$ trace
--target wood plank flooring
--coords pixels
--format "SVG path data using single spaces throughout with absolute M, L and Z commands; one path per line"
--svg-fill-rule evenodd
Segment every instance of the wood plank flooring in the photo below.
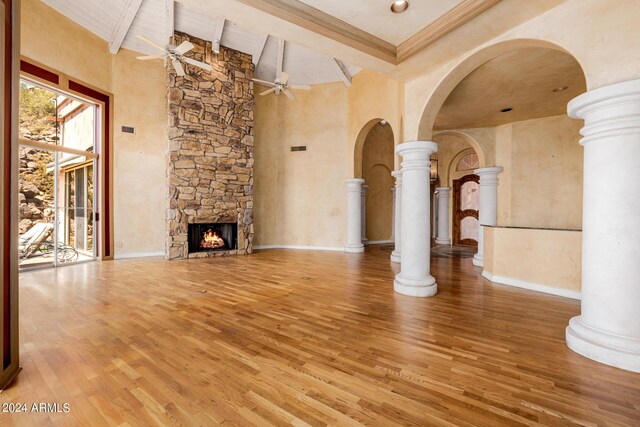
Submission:
M 580 312 L 578 301 L 492 284 L 481 277 L 469 258 L 434 257 L 431 268 L 440 288 L 437 297 L 420 299 L 394 294 L 391 283 L 398 267 L 389 262 L 390 247 L 376 247 L 363 254 L 274 250 L 244 256 L 169 262 L 161 259 L 140 259 L 95 263 L 24 273 L 21 277 L 21 358 L 23 369 L 14 385 L 0 394 L 1 403 L 69 403 L 69 413 L 0 413 L 0 426 L 13 425 L 183 425 L 407 425 L 462 426 L 529 425 L 640 425 L 640 375 L 599 364 L 567 350 L 563 333 L 569 319 Z

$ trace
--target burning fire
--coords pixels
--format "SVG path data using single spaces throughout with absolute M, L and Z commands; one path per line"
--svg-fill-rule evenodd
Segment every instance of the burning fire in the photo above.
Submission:
M 203 233 L 203 237 L 200 242 L 201 248 L 213 249 L 222 247 L 225 245 L 224 240 L 215 232 L 210 229 Z

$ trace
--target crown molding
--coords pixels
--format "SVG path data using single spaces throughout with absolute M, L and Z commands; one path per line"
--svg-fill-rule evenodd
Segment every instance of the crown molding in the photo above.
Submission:
M 501 1 L 502 0 L 463 0 L 458 5 L 418 32 L 397 46 L 396 63 L 401 63 L 424 49 L 435 42 L 473 19 Z
M 392 64 L 396 64 L 397 47 L 392 44 L 324 12 L 297 0 L 237 0 L 238 2 L 254 8 L 326 37 L 383 60 Z
M 241 3 L 338 42 L 392 64 L 397 65 L 426 48 L 430 45 L 473 19 L 502 0 L 463 0 L 456 6 L 427 26 L 397 46 L 392 44 L 337 18 L 298 0 L 236 0 Z

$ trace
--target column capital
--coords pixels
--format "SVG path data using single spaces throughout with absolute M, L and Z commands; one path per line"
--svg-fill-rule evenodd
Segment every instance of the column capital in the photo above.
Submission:
M 432 154 L 438 151 L 438 144 L 434 142 L 430 141 L 412 141 L 408 142 L 402 143 L 395 147 L 395 152 L 404 158 L 411 157 L 420 157 L 427 156 L 428 159 Z
M 391 175 L 395 178 L 396 182 L 395 188 L 401 188 L 402 186 L 402 170 L 399 170 L 391 172 Z
M 442 194 L 442 196 L 449 196 L 451 189 L 451 187 L 436 187 L 435 190 L 438 191 L 439 194 Z
M 396 145 L 395 152 L 402 157 L 402 171 L 429 169 L 430 167 L 430 155 L 438 151 L 438 147 L 437 143 L 429 141 L 412 141 Z
M 474 174 L 478 175 L 482 178 L 484 176 L 497 175 L 503 171 L 503 167 L 494 166 L 496 167 L 489 167 L 479 168 L 474 170 Z
M 361 186 L 361 190 L 364 194 L 368 188 L 368 185 L 364 184 L 362 184 Z
M 480 181 L 479 186 L 498 186 L 498 177 L 497 175 L 503 171 L 503 167 L 486 167 L 484 168 L 474 169 L 474 173 L 480 177 Z
M 570 117 L 585 120 L 585 126 L 580 130 L 583 137 L 580 142 L 581 145 L 594 141 L 640 133 L 640 78 L 607 86 L 588 91 L 569 102 L 567 110 Z
M 361 187 L 364 182 L 364 179 L 356 178 L 354 179 L 349 179 L 344 181 L 345 185 L 346 184 L 348 192 L 349 191 L 355 191 L 359 192 L 361 191 Z

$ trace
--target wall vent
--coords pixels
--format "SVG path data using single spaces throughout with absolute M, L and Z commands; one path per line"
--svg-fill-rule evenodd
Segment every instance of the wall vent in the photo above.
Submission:
M 122 126 L 121 130 L 124 134 L 125 133 L 135 134 L 135 128 L 130 126 Z
M 306 151 L 307 149 L 307 147 L 305 146 L 292 146 L 291 149 L 292 152 L 301 151 Z

